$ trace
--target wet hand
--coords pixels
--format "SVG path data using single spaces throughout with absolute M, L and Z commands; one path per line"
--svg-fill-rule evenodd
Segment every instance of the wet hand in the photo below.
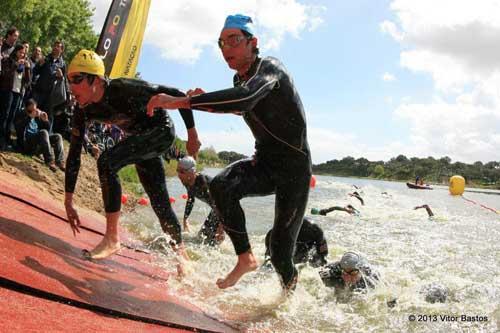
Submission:
M 170 109 L 189 108 L 189 98 L 185 97 L 175 97 L 162 93 L 154 96 L 150 99 L 147 105 L 147 115 L 151 117 L 154 115 L 154 110 L 158 108 Z
M 195 127 L 188 129 L 188 140 L 186 144 L 186 149 L 189 155 L 194 157 L 196 160 L 198 152 L 202 144 L 198 138 L 198 135 Z
M 98 146 L 96 145 L 92 145 L 91 149 L 93 157 L 94 156 L 97 160 L 99 157 L 101 152 Z
M 69 222 L 72 230 L 75 237 L 77 232 L 80 233 L 79 226 L 80 228 L 81 223 L 78 214 L 77 210 L 73 207 L 72 202 L 65 202 L 65 207 L 68 219 Z
M 191 89 L 187 91 L 186 95 L 189 97 L 192 97 L 198 95 L 203 94 L 206 92 L 203 89 L 199 88 L 194 88 L 196 89 Z
M 193 139 L 189 139 L 188 137 L 188 140 L 186 144 L 186 149 L 188 153 L 188 155 L 193 156 L 193 158 L 197 159 L 198 152 L 202 144 L 201 143 L 198 138 Z

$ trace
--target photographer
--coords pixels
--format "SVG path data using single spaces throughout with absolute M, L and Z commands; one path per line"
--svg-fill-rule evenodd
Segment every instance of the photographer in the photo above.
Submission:
M 43 153 L 44 160 L 48 167 L 54 172 L 58 169 L 65 171 L 64 159 L 63 142 L 61 134 L 49 134 L 48 130 L 49 126 L 47 113 L 38 109 L 35 99 L 29 99 L 25 105 L 25 113 L 19 115 L 16 121 L 16 129 L 18 138 L 18 142 L 23 148 L 24 153 L 29 154 L 36 154 Z
M 55 41 L 53 45 L 52 52 L 44 59 L 40 59 L 38 66 L 34 67 L 33 75 L 38 78 L 34 90 L 34 97 L 41 109 L 46 110 L 49 117 L 50 131 L 53 130 L 55 115 L 65 115 L 65 109 L 70 99 L 70 93 L 69 86 L 66 79 L 66 65 L 63 58 L 64 44 L 62 41 Z
M 30 80 L 30 73 L 29 64 L 25 60 L 25 50 L 24 45 L 16 45 L 9 57 L 2 59 L 2 71 L 0 75 L 0 150 L 4 150 L 13 145 L 11 138 L 11 127 L 22 102 L 22 97 L 26 88 L 29 84 Z

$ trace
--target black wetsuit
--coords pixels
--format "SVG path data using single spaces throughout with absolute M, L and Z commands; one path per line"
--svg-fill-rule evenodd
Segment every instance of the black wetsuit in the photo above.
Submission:
M 357 198 L 361 203 L 361 205 L 364 205 L 364 201 L 358 192 L 352 192 L 354 193 L 350 194 L 350 196 Z
M 329 287 L 333 287 L 337 289 L 345 289 L 347 285 L 342 278 L 342 269 L 339 261 L 324 266 L 320 272 L 320 276 L 324 284 Z M 360 271 L 361 275 L 361 279 L 357 282 L 351 285 L 349 289 L 352 290 L 363 290 L 367 288 L 374 288 L 376 283 L 379 279 L 378 274 L 373 271 L 367 264 L 361 266 Z
M 318 225 L 313 223 L 308 219 L 304 217 L 302 225 L 297 238 L 295 251 L 293 259 L 295 264 L 308 262 L 315 267 L 326 265 L 327 261 L 326 258 L 328 254 L 328 246 L 322 229 Z M 266 251 L 265 256 L 269 257 L 269 243 L 272 231 L 272 228 L 266 235 L 265 243 L 266 245 Z
M 245 224 L 245 216 L 239 202 L 242 198 L 250 196 L 276 194 L 275 216 L 270 249 L 272 263 L 281 277 L 285 288 L 298 276 L 292 260 L 297 235 L 300 229 L 308 197 L 311 174 L 311 158 L 307 140 L 305 115 L 299 95 L 293 84 L 292 79 L 282 64 L 275 58 L 268 57 L 262 59 L 257 57 L 244 78 L 235 74 L 234 81 L 234 88 L 198 95 L 191 98 L 191 107 L 195 109 L 208 110 L 218 113 L 228 113 L 239 111 L 255 137 L 255 154 L 254 158 L 240 160 L 230 165 L 215 177 L 210 186 L 210 192 L 215 201 L 223 219 L 224 229 L 231 239 L 237 255 L 250 251 L 250 245 Z
M 334 206 L 326 209 L 323 209 L 319 210 L 318 214 L 321 215 L 325 216 L 329 213 L 333 211 L 342 211 L 349 212 L 343 207 L 338 206 Z
M 71 142 L 67 162 L 65 184 L 65 191 L 73 193 L 76 185 L 80 164 L 80 155 L 84 141 L 85 123 L 89 121 L 94 121 L 118 125 L 126 133 L 126 138 L 110 149 L 103 152 L 97 162 L 105 209 L 107 213 L 118 212 L 121 208 L 121 187 L 117 173 L 123 167 L 130 164 L 135 164 L 139 178 L 151 201 L 152 207 L 159 219 L 163 230 L 171 235 L 172 239 L 177 243 L 181 243 L 181 229 L 177 218 L 170 205 L 166 184 L 162 155 L 169 150 L 175 138 L 175 132 L 174 125 L 166 110 L 157 110 L 153 117 L 147 117 L 146 112 L 146 106 L 150 98 L 155 95 L 161 93 L 177 96 L 184 96 L 178 89 L 148 84 L 143 81 L 131 79 L 116 79 L 106 82 L 104 95 L 100 102 L 91 104 L 74 112 Z M 194 127 L 194 121 L 191 109 L 180 110 L 187 129 Z
M 216 232 L 220 222 L 215 210 L 215 203 L 211 197 L 209 191 L 209 185 L 212 179 L 211 177 L 203 174 L 197 174 L 194 184 L 191 186 L 186 186 L 188 193 L 188 197 L 185 208 L 184 219 L 188 218 L 192 210 L 196 198 L 197 198 L 209 205 L 212 208 L 202 227 L 201 228 L 199 233 L 203 239 L 203 242 L 212 246 L 217 245 Z

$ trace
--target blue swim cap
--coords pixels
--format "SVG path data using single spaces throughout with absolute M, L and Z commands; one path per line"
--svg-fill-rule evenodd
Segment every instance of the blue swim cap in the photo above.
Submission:
M 234 28 L 235 29 L 239 29 L 248 33 L 252 35 L 254 35 L 253 26 L 253 22 L 251 18 L 251 17 L 239 14 L 235 14 L 237 15 L 230 15 L 226 18 L 223 29 L 222 30 Z

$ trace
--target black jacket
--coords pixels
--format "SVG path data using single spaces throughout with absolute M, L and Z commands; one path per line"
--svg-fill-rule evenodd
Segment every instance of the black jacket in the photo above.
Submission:
M 69 85 L 65 79 L 67 73 L 66 66 L 65 62 L 62 56 L 56 59 L 53 58 L 52 54 L 49 54 L 45 59 L 44 65 L 38 64 L 33 69 L 33 76 L 38 78 L 34 89 L 37 93 L 44 94 L 51 94 L 53 90 L 56 81 L 58 80 L 56 76 L 56 69 L 60 68 L 63 74 L 63 78 L 67 93 L 69 94 Z

